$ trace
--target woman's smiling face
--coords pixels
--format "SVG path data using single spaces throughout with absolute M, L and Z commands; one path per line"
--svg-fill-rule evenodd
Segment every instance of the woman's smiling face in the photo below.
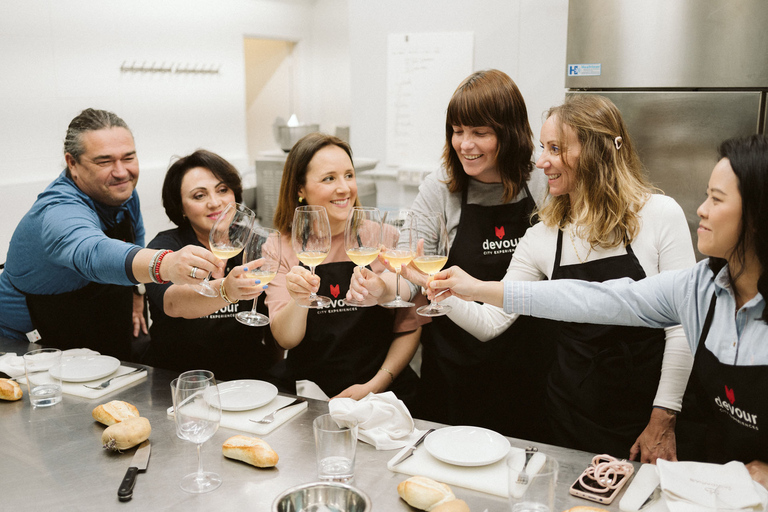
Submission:
M 501 179 L 497 166 L 498 138 L 495 131 L 490 127 L 458 126 L 453 126 L 452 145 L 461 162 L 465 173 L 476 180 L 486 183 L 499 183 Z
M 730 256 L 737 244 L 741 230 L 742 219 L 742 200 L 739 188 L 739 181 L 732 168 L 728 159 L 724 158 L 717 163 L 712 172 L 707 189 L 707 199 L 697 208 L 697 213 L 701 220 L 697 232 L 698 236 L 697 247 L 702 254 L 713 257 L 726 259 Z
M 576 190 L 577 180 L 575 166 L 581 151 L 581 145 L 575 132 L 569 125 L 562 125 L 562 134 L 566 140 L 562 142 L 558 127 L 558 121 L 556 116 L 552 115 L 543 124 L 540 135 L 540 141 L 542 152 L 535 165 L 543 170 L 548 179 L 549 191 L 552 196 L 558 196 L 572 193 Z M 567 154 L 563 154 L 563 142 L 567 148 Z
M 308 165 L 304 185 L 300 188 L 299 193 L 305 200 L 306 204 L 326 207 L 332 233 L 337 234 L 344 231 L 347 216 L 357 200 L 357 188 L 354 167 L 347 153 L 340 146 L 330 145 L 324 147 L 315 153 Z

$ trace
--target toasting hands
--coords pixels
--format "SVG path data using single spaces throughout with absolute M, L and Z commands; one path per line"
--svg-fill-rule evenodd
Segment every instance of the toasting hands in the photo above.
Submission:
M 291 297 L 294 301 L 301 301 L 307 299 L 311 293 L 318 293 L 320 282 L 320 277 L 301 266 L 294 266 L 286 275 L 286 288 Z

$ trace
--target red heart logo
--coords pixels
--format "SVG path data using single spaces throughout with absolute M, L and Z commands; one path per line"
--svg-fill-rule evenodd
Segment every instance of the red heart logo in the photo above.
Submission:
M 332 297 L 337 298 L 338 297 L 340 293 L 340 289 L 338 284 L 336 285 L 331 285 L 330 288 L 330 293 L 334 296 Z
M 502 227 L 495 227 L 495 232 L 496 236 L 500 239 L 504 239 L 503 238 L 505 234 L 505 230 L 504 226 L 500 226 Z
M 735 401 L 735 394 L 732 388 L 730 390 L 726 384 L 725 386 L 725 392 L 728 399 L 731 404 L 733 405 Z

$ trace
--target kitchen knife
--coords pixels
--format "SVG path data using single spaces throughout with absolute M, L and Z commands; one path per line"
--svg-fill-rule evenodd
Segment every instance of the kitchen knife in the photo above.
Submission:
M 417 447 L 424 441 L 427 436 L 436 429 L 429 429 L 409 448 L 391 465 L 394 466 L 401 463 L 410 457 L 414 452 Z
M 132 462 L 124 477 L 117 493 L 120 501 L 127 501 L 131 499 L 133 494 L 133 490 L 138 472 L 146 470 L 151 450 L 150 441 L 147 440 L 140 444 L 132 460 Z

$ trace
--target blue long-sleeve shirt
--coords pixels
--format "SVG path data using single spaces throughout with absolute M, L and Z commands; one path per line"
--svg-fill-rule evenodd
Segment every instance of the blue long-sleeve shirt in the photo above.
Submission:
M 12 237 L 4 270 L 0 276 L 0 335 L 25 340 L 25 334 L 33 329 L 24 295 L 14 288 L 30 294 L 53 295 L 81 289 L 91 282 L 124 285 L 136 284 L 131 269 L 132 258 L 144 245 L 145 233 L 138 195 L 136 190 L 122 206 L 112 207 L 96 202 L 79 189 L 64 170 L 38 197 L 32 207 L 21 220 Z M 104 230 L 122 221 L 126 214 L 134 226 L 135 244 L 109 238 L 104 234 Z
M 696 350 L 713 293 L 717 293 L 717 302 L 710 330 L 704 344 L 721 363 L 741 366 L 768 365 L 768 325 L 760 319 L 766 302 L 760 292 L 737 311 L 735 298 L 730 287 L 727 264 L 714 279 L 705 259 L 689 269 L 663 272 L 636 282 L 629 279 L 620 279 L 601 283 L 567 280 L 532 282 L 504 281 L 504 310 L 509 313 L 517 313 L 558 320 L 604 324 L 659 327 L 681 324 L 694 354 Z

